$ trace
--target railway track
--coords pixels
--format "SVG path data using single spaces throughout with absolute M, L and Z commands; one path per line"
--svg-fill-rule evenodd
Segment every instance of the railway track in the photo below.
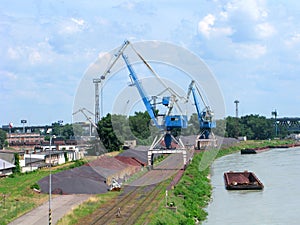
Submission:
M 130 225 L 134 224 L 138 221 L 140 223 L 147 224 L 148 219 L 147 217 L 163 198 L 166 189 L 168 185 L 168 183 L 164 181 L 178 173 L 182 168 L 182 155 L 175 154 L 168 157 L 164 161 L 164 162 L 135 181 L 131 183 L 131 186 L 124 186 L 123 192 L 117 197 L 109 202 L 104 203 L 102 206 L 91 215 L 80 220 L 78 224 L 108 225 L 115 224 L 126 224 Z
M 105 225 L 118 224 L 126 224 L 131 225 L 135 223 L 146 210 L 148 210 L 151 205 L 152 201 L 156 199 L 159 194 L 163 193 L 166 185 L 162 183 L 159 184 L 146 186 L 134 187 L 125 187 L 124 191 L 129 193 L 120 196 L 114 203 L 110 202 L 110 204 L 102 206 L 97 212 L 90 216 L 81 220 L 77 224 Z M 126 188 L 131 189 L 126 191 Z

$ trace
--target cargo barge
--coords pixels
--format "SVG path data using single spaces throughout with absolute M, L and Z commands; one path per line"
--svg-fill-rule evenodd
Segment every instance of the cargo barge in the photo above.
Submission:
M 227 190 L 261 190 L 265 187 L 264 186 L 262 183 L 256 176 L 253 172 L 243 171 L 245 172 L 235 172 L 229 171 L 231 172 L 225 172 L 224 174 L 224 178 L 225 186 Z

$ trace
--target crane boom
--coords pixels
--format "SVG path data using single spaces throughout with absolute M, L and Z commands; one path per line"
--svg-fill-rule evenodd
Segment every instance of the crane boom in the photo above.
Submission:
M 101 79 L 105 79 L 107 75 L 108 73 L 109 75 L 110 71 L 115 64 L 118 60 L 119 58 L 123 53 L 126 48 L 130 43 L 128 40 L 125 40 L 122 46 L 121 46 L 116 54 L 114 54 L 115 58 L 109 65 L 101 77 Z
M 200 103 L 199 102 L 196 91 L 195 85 L 195 81 L 194 80 L 190 83 L 187 95 L 187 99 L 189 99 L 190 94 L 192 93 L 197 113 L 200 128 L 200 132 L 203 133 L 205 139 L 208 139 L 211 132 L 211 129 L 216 127 L 216 125 L 214 121 L 213 120 L 213 112 L 205 103 L 198 89 L 197 90 L 201 98 L 203 103 L 205 106 L 203 110 L 201 111 Z
M 150 99 L 148 98 L 146 93 L 141 84 L 133 68 L 129 62 L 127 56 L 122 53 L 122 57 L 130 73 L 129 75 L 135 86 L 136 86 L 144 104 L 151 119 L 154 123 L 156 127 L 162 129 L 161 125 L 159 125 L 155 115 L 155 112 L 153 107 L 150 103 Z
M 76 113 L 81 112 L 91 124 L 92 125 L 97 129 L 97 125 L 95 123 L 91 118 L 92 117 L 90 117 L 84 112 L 86 111 L 92 114 L 93 114 L 93 113 L 85 108 L 80 108 L 80 109 L 73 113 L 73 115 L 78 114 Z

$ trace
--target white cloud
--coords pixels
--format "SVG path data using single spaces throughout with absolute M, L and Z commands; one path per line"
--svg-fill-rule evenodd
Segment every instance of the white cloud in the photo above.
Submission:
M 224 36 L 230 35 L 234 32 L 233 31 L 230 27 L 227 26 L 223 27 L 215 27 L 215 23 L 216 19 L 215 15 L 209 14 L 203 18 L 198 24 L 198 32 L 205 36 L 206 38 Z
M 123 3 L 119 6 L 122 8 L 124 8 L 128 10 L 133 10 L 135 8 L 136 4 L 132 2 L 130 2 L 128 1 Z
M 285 41 L 285 45 L 290 48 L 291 48 L 298 44 L 299 42 L 300 44 L 300 33 L 295 33 L 286 40 Z
M 9 47 L 7 51 L 7 54 L 9 58 L 14 60 L 19 59 L 21 54 L 19 49 L 11 47 Z
M 1 77 L 5 77 L 9 79 L 10 80 L 16 80 L 17 79 L 17 75 L 11 72 L 2 70 L 1 72 L 0 70 L 0 75 Z
M 80 26 L 83 26 L 85 23 L 86 22 L 82 19 L 71 18 L 71 20 L 75 23 Z
M 265 23 L 261 23 L 256 25 L 255 30 L 258 36 L 262 38 L 266 38 L 270 37 L 276 33 L 276 31 L 274 27 L 270 24 L 266 22 Z
M 211 29 L 212 31 L 212 27 L 214 24 L 215 20 L 215 16 L 211 15 L 213 14 L 209 14 L 203 18 L 198 24 L 198 31 L 208 38 L 210 35 Z
M 99 17 L 99 18 L 96 19 L 96 21 L 100 26 L 104 26 L 109 24 L 109 21 L 107 19 Z
M 62 34 L 72 34 L 80 32 L 84 30 L 87 26 L 87 25 L 83 19 L 77 19 L 72 17 L 72 18 L 69 19 L 62 22 L 61 21 L 59 33 Z
M 34 50 L 30 52 L 29 55 L 29 62 L 32 64 L 36 64 L 42 61 L 42 57 L 39 51 L 38 50 Z
M 243 17 L 247 17 L 252 20 L 254 21 L 258 21 L 267 17 L 268 16 L 268 12 L 265 8 L 265 1 L 263 0 L 233 0 L 228 3 L 225 7 L 226 11 L 230 14 L 237 14 Z
M 32 45 L 24 46 L 20 45 L 20 46 L 9 47 L 7 50 L 7 58 L 17 65 L 29 64 L 33 65 L 42 64 L 48 64 L 52 62 L 54 57 L 53 54 L 54 54 L 49 44 L 47 38 L 45 41 L 37 43 L 34 46 L 31 42 Z M 17 67 L 16 65 L 15 68 Z
M 233 47 L 235 47 L 235 52 L 237 55 L 239 57 L 251 59 L 257 59 L 261 57 L 266 54 L 267 50 L 266 46 L 258 44 L 237 44 Z

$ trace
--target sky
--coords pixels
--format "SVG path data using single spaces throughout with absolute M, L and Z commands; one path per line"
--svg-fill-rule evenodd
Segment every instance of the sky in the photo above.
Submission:
M 300 2 L 295 0 L 189 0 L 185 1 L 165 0 L 124 1 L 120 0 L 111 1 L 57 0 L 1 0 L 0 13 L 0 125 L 5 125 L 11 122 L 16 126 L 21 126 L 21 120 L 27 120 L 27 125 L 44 125 L 62 120 L 66 123 L 72 123 L 73 104 L 77 89 L 89 66 L 95 62 L 100 55 L 121 45 L 125 39 L 135 42 L 146 40 L 165 41 L 186 48 L 201 58 L 213 73 L 222 92 L 226 109 L 226 116 L 235 116 L 235 100 L 239 100 L 239 116 L 254 114 L 271 117 L 271 112 L 276 110 L 279 117 L 300 117 L 299 75 L 300 67 Z

